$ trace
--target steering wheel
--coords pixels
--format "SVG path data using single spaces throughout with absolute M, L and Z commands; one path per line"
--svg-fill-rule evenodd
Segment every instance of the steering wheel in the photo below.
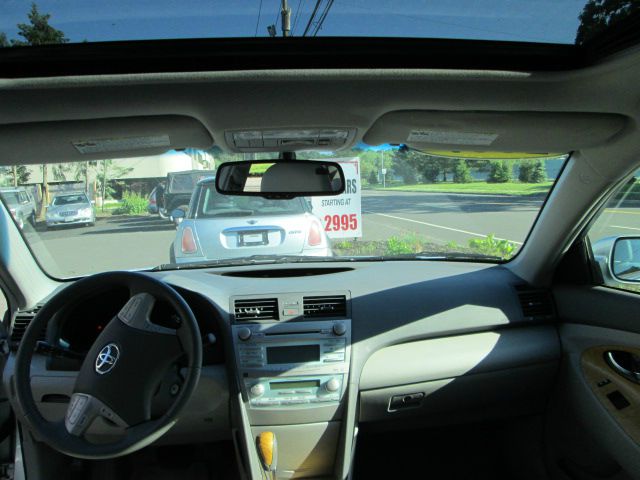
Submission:
M 148 445 L 168 431 L 177 421 L 181 412 L 197 386 L 202 362 L 202 342 L 197 322 L 190 308 L 178 293 L 168 285 L 146 274 L 130 272 L 106 272 L 81 279 L 60 291 L 45 304 L 30 323 L 21 341 L 15 360 L 14 385 L 19 418 L 30 428 L 37 438 L 64 454 L 84 459 L 108 459 L 131 453 Z M 77 377 L 64 421 L 50 422 L 41 415 L 34 400 L 30 382 L 30 364 L 39 334 L 54 314 L 71 301 L 108 288 L 127 286 L 131 295 L 128 302 L 105 327 L 87 353 Z M 171 407 L 159 418 L 151 419 L 151 400 L 161 380 L 171 365 L 184 355 L 187 364 L 184 382 Z M 125 430 L 122 437 L 113 443 L 99 444 L 89 442 L 85 435 L 88 427 L 99 416 Z M 168 304 L 176 312 L 179 322 L 176 330 L 150 322 L 151 311 L 158 300 Z

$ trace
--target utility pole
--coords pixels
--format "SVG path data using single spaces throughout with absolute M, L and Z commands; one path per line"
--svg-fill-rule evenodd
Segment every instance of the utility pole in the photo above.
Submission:
M 288 37 L 290 33 L 290 25 L 291 9 L 288 7 L 287 0 L 281 0 L 281 13 L 282 33 L 283 37 Z
M 383 184 L 383 188 L 386 188 L 386 170 L 384 167 L 384 152 L 385 151 L 381 150 L 381 172 Z

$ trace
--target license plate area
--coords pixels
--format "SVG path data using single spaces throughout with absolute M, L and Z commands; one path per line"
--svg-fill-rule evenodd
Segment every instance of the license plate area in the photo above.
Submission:
M 238 247 L 246 247 L 261 246 L 268 245 L 268 231 L 249 231 L 247 232 L 238 232 Z

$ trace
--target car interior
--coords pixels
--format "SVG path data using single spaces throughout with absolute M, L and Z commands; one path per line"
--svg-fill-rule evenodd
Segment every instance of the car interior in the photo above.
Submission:
M 0 478 L 24 479 L 187 479 L 388 478 L 610 480 L 640 479 L 640 299 L 634 260 L 640 265 L 637 242 L 622 251 L 615 242 L 640 240 L 640 222 L 627 224 L 597 249 L 593 231 L 615 211 L 620 192 L 640 167 L 640 26 L 636 1 L 622 2 L 629 14 L 580 43 L 387 36 L 323 36 L 121 40 L 0 48 L 0 165 L 36 165 L 131 157 L 215 146 L 227 153 L 272 155 L 274 164 L 296 161 L 296 151 L 347 151 L 357 145 L 403 145 L 420 151 L 543 152 L 569 155 L 518 252 L 508 260 L 469 260 L 462 257 L 386 258 L 380 256 L 264 259 L 212 264 L 121 269 L 65 278 L 50 274 L 4 204 L 0 204 L 0 285 L 7 304 L 1 327 Z M 304 196 L 286 176 L 276 178 L 275 190 L 290 193 L 290 200 L 239 197 L 241 205 L 301 202 Z M 299 140 L 309 131 L 325 131 L 322 145 Z M 630 222 L 640 219 L 633 200 L 620 207 Z

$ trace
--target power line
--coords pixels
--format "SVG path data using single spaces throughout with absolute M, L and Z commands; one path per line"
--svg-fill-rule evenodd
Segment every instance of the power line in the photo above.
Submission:
M 308 32 L 311 27 L 313 21 L 317 12 L 322 1 L 323 0 L 316 0 L 316 3 L 309 19 L 302 35 L 304 38 Z
M 274 27 L 278 27 L 277 26 L 280 20 L 281 13 L 280 4 L 280 0 L 278 3 L 278 10 L 276 15 L 276 19 L 274 23 Z
M 334 2 L 334 0 L 328 0 L 324 10 L 319 20 L 316 25 L 315 29 L 312 35 L 313 36 L 315 37 L 322 26 L 330 9 Z
M 507 35 L 511 37 L 515 40 L 528 41 L 536 40 L 544 43 L 548 43 L 548 39 L 537 37 L 523 35 L 513 32 L 498 30 L 490 28 L 479 27 L 446 21 L 409 14 L 404 14 L 393 11 L 395 12 L 390 12 L 386 15 L 400 17 L 420 23 L 430 23 L 456 27 L 480 32 Z M 347 5 L 361 10 L 370 11 L 368 7 L 360 4 L 351 2 L 347 0 L 341 0 L 341 4 Z
M 296 27 L 298 22 L 299 16 L 302 0 L 298 0 L 298 5 L 296 11 L 295 18 L 294 16 L 294 21 L 291 32 L 291 34 L 292 36 L 295 32 Z
M 257 37 L 258 29 L 260 21 L 262 6 L 262 4 L 263 0 L 259 0 L 259 7 L 257 20 L 255 30 L 254 37 Z

